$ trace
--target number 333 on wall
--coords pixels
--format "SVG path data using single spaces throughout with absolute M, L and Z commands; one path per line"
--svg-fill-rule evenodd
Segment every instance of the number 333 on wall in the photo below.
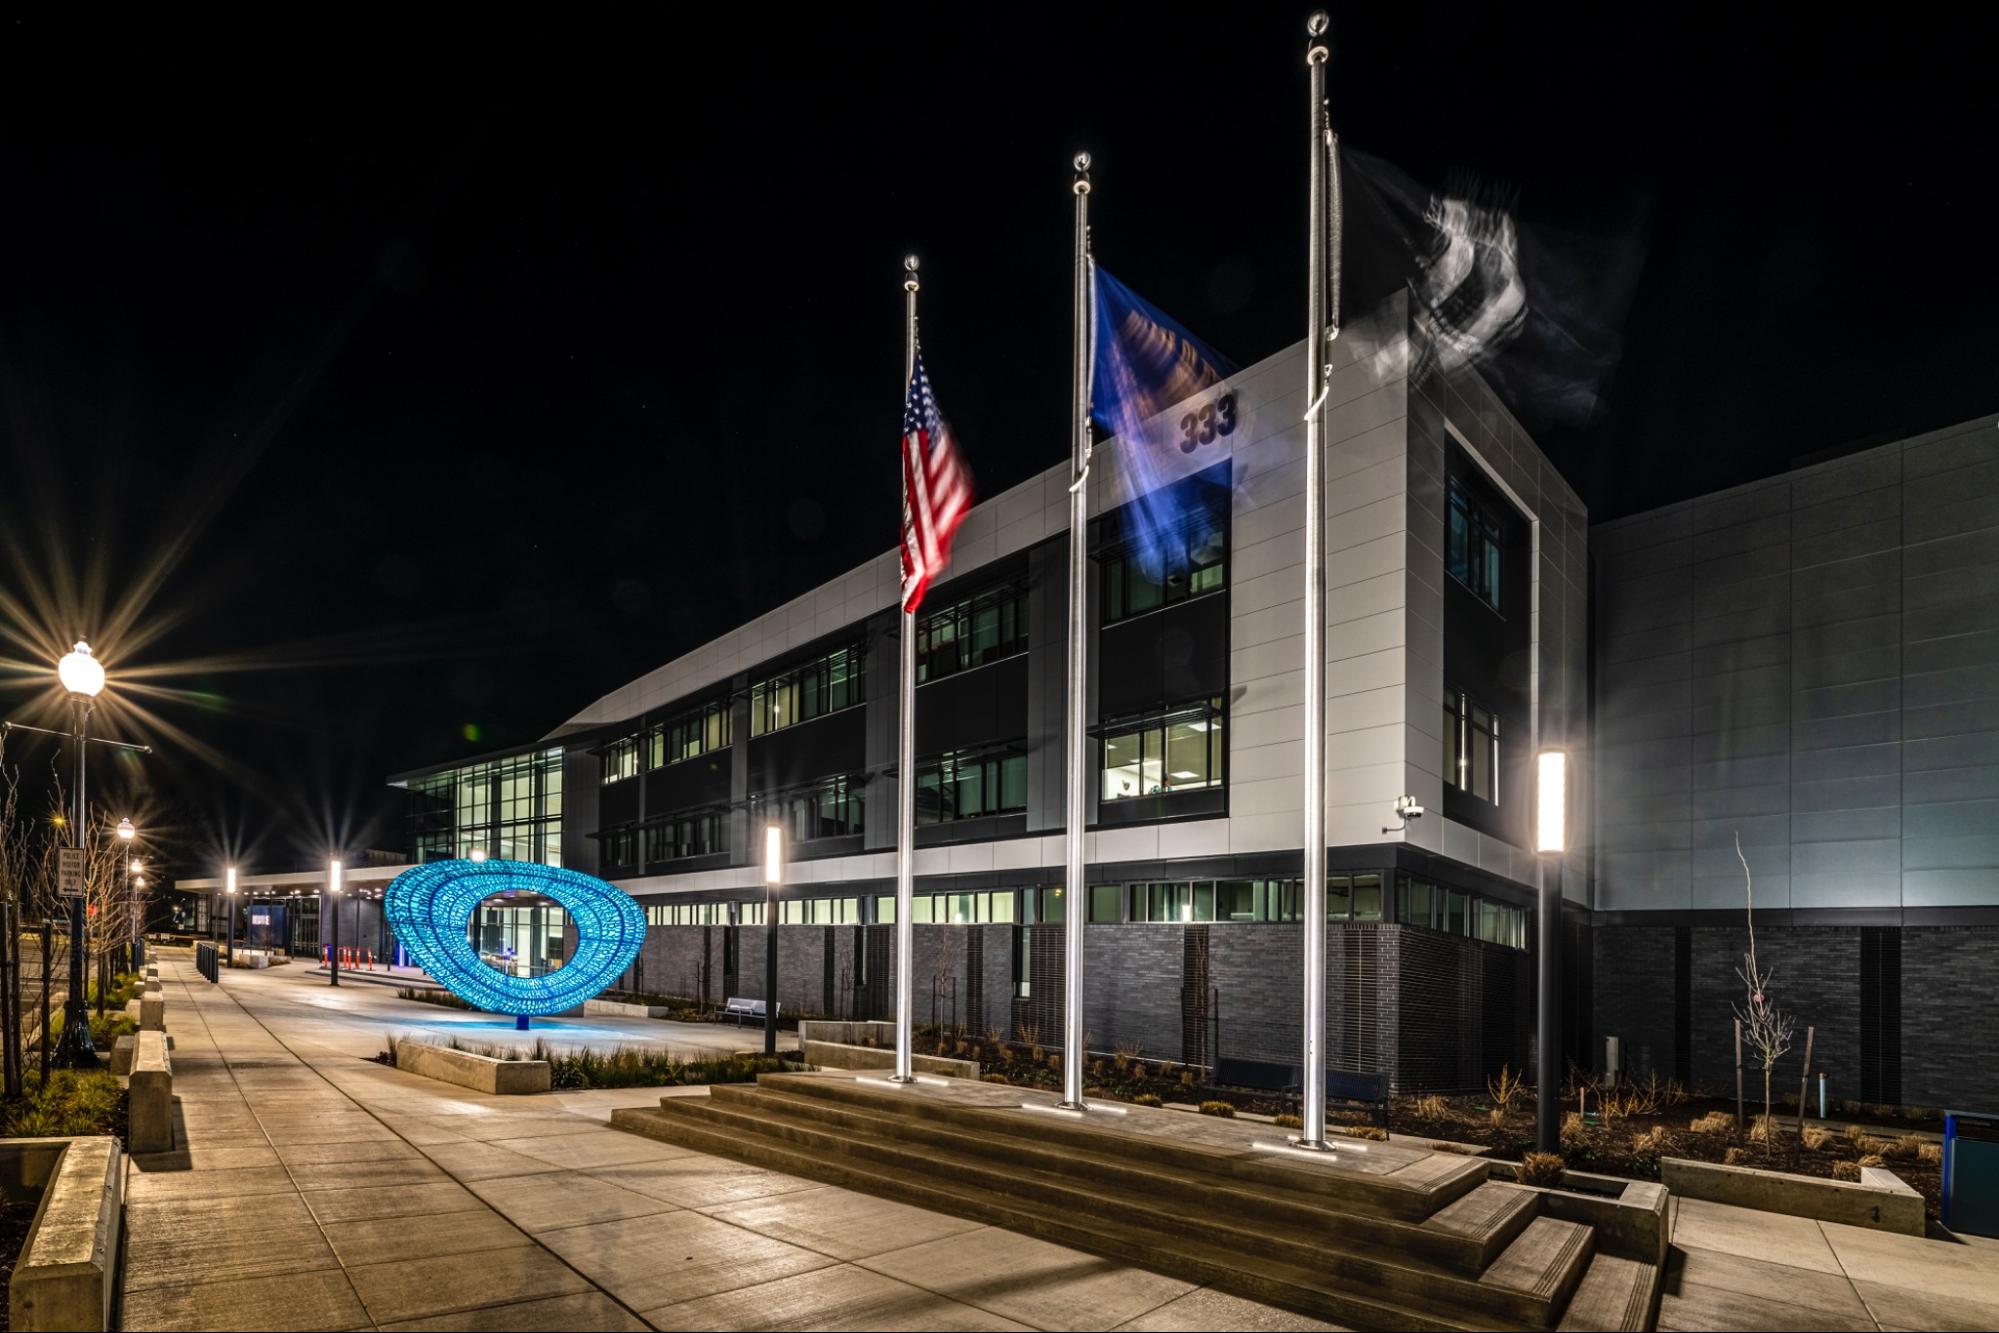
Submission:
M 1236 394 L 1230 390 L 1183 413 L 1179 422 L 1181 437 L 1178 443 L 1182 453 L 1191 454 L 1201 447 L 1233 435 L 1239 426 Z

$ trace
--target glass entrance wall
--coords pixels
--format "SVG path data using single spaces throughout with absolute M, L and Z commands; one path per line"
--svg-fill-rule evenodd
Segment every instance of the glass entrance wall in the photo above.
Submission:
M 480 905 L 468 927 L 468 936 L 475 951 L 486 964 L 507 975 L 524 978 L 539 977 L 559 969 L 566 959 L 566 912 L 557 904 L 545 901 L 518 903 L 503 899 L 490 899 Z

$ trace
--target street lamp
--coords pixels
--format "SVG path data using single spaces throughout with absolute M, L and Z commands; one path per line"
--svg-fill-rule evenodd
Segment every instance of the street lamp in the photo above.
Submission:
M 1537 756 L 1537 808 L 1535 850 L 1541 859 L 1538 936 L 1538 1048 L 1536 1135 L 1538 1152 L 1551 1153 L 1559 1150 L 1561 1018 L 1560 1010 L 1561 964 L 1562 863 L 1566 848 L 1567 785 L 1566 754 L 1560 750 L 1544 750 Z
M 130 876 L 131 906 L 133 915 L 131 953 L 132 970 L 136 973 L 144 970 L 144 918 L 142 890 L 145 884 L 139 860 L 132 857 L 127 863 Z M 138 831 L 130 818 L 121 818 L 117 828 L 117 836 L 129 849 L 133 844 Z
M 338 859 L 332 859 L 329 864 L 328 892 L 331 921 L 331 935 L 328 957 L 330 984 L 335 987 L 339 986 L 338 931 L 338 896 L 341 890 L 342 878 L 342 862 Z
M 765 1055 L 774 1058 L 777 1052 L 778 978 L 777 951 L 777 898 L 782 879 L 783 837 L 781 827 L 775 823 L 765 826 L 766 927 L 765 934 Z
M 235 925 L 236 903 L 238 890 L 236 868 L 232 866 L 226 869 L 227 921 L 225 944 L 227 966 L 233 967 L 233 946 L 236 929 Z
M 79 873 L 87 853 L 87 828 L 85 823 L 87 722 L 95 700 L 104 688 L 106 676 L 102 664 L 93 656 L 87 642 L 78 640 L 71 651 L 58 662 L 58 677 L 71 702 L 74 719 L 72 734 L 74 774 L 70 827 Z M 84 971 L 85 897 L 81 881 L 70 901 L 70 978 L 64 1026 L 55 1054 L 58 1067 L 95 1068 L 97 1061 L 84 1001 Z

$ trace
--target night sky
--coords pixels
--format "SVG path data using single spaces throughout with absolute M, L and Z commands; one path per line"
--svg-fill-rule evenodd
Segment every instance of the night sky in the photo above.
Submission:
M 736 6 L 724 20 L 654 25 L 672 11 L 543 11 L 533 27 L 424 29 L 406 15 L 201 29 L 200 20 L 10 15 L 0 36 L 0 509 L 4 716 L 53 723 L 48 664 L 80 633 L 120 672 L 145 671 L 147 716 L 106 706 L 114 730 L 158 745 L 146 761 L 98 764 L 105 800 L 139 809 L 180 874 L 209 873 L 226 855 L 271 870 L 401 841 L 386 774 L 535 739 L 608 690 L 894 544 L 902 354 L 900 256 L 919 251 L 930 378 L 987 495 L 1064 458 L 1069 366 L 1070 153 L 1095 153 L 1095 252 L 1120 277 L 1244 365 L 1303 336 L 1305 6 L 863 12 Z M 1434 185 L 1466 180 L 1513 202 L 1537 246 L 1529 298 L 1591 336 L 1604 374 L 1589 413 L 1517 397 L 1512 406 L 1603 519 L 1774 473 L 1801 456 L 1939 427 L 1997 408 L 1989 40 L 1908 8 L 1867 18 L 1594 14 L 1466 5 L 1335 10 L 1334 114 L 1345 141 Z M 52 755 L 16 738 L 6 754 L 38 804 Z

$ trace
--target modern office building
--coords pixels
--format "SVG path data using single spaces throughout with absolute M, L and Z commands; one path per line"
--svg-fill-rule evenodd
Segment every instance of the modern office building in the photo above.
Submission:
M 917 626 L 917 1017 L 983 1030 L 1059 1032 L 1063 913 L 1087 911 L 1086 1022 L 1093 1048 L 1137 1045 L 1157 1059 L 1295 1058 L 1299 1048 L 1304 354 L 1296 347 L 1249 368 L 1190 407 L 1216 409 L 1186 439 L 1166 568 L 1137 559 L 1116 446 L 1100 447 L 1091 475 L 1089 883 L 1077 894 L 1062 882 L 1067 463 L 1059 423 L 1050 423 L 1047 471 L 977 506 L 958 535 L 948 579 L 930 590 Z M 1528 850 L 1532 754 L 1564 745 L 1586 774 L 1587 518 L 1575 495 L 1476 375 L 1436 371 L 1400 297 L 1345 332 L 1327 403 L 1328 684 L 1329 1048 L 1336 1066 L 1389 1071 L 1403 1088 L 1466 1088 L 1529 1058 L 1532 1024 L 1531 918 L 1541 867 Z M 642 901 L 654 926 L 630 984 L 661 993 L 760 996 L 763 964 L 761 827 L 775 821 L 789 830 L 778 998 L 796 1012 L 885 1017 L 891 1011 L 898 557 L 881 556 L 595 701 L 537 746 L 454 768 L 398 776 L 411 793 L 413 854 L 529 855 L 601 874 Z M 1587 784 L 1580 783 L 1566 878 L 1580 957 L 1589 882 Z M 1588 1040 L 1586 984 L 1568 995 L 1578 1051 Z M 1406 794 L 1428 812 L 1403 826 L 1396 802 Z
M 1597 864 L 1593 908 L 1596 1030 L 1620 1037 L 1634 1064 L 1721 1085 L 1733 1079 L 1732 1005 L 1743 1001 L 1745 878 L 1735 839 L 1753 875 L 1759 960 L 1775 974 L 1770 994 L 1804 1026 L 1816 1025 L 1812 1063 L 1837 1099 L 1930 1106 L 1999 1102 L 1989 1018 L 1999 977 L 1999 417 L 1989 417 L 1596 527 Z

